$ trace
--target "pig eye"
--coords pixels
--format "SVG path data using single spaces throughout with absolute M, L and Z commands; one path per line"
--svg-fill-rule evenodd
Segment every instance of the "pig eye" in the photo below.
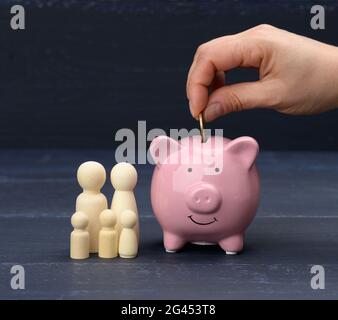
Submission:
M 187 169 L 188 172 L 192 172 L 192 168 L 191 167 Z
M 215 169 L 215 172 L 219 172 L 220 170 L 217 166 Z

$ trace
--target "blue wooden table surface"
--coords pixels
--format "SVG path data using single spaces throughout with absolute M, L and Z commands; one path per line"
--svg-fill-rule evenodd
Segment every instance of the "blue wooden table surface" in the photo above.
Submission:
M 244 252 L 236 256 L 227 256 L 217 247 L 187 246 L 183 252 L 175 254 L 164 253 L 161 241 L 161 231 L 152 213 L 149 198 L 149 189 L 152 169 L 150 165 L 137 166 L 139 181 L 136 192 L 141 221 L 141 242 L 139 258 L 131 260 L 116 259 L 108 261 L 93 257 L 87 260 L 75 262 L 69 259 L 69 236 L 71 228 L 69 219 L 74 210 L 75 198 L 80 191 L 75 178 L 77 166 L 87 160 L 98 160 L 109 172 L 114 163 L 113 151 L 87 150 L 80 151 L 60 150 L 56 151 L 34 150 L 0 150 L 0 299 L 7 299 L 70 299 L 74 298 L 85 299 L 177 299 L 290 298 L 301 299 L 338 298 L 338 153 L 262 152 L 259 157 L 258 165 L 261 177 L 262 191 L 261 203 L 255 220 L 248 230 Z M 12 290 L 10 268 L 17 264 L 24 266 L 26 274 L 26 290 Z M 312 275 L 310 271 L 313 265 L 322 265 L 325 270 L 325 290 L 313 290 L 310 284 Z M 103 190 L 110 202 L 112 194 L 112 188 L 108 180 Z

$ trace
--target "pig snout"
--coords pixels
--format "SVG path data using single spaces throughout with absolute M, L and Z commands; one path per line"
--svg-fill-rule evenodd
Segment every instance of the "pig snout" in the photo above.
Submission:
M 199 213 L 204 213 L 206 214 L 215 212 L 221 205 L 222 199 L 220 192 L 212 185 L 207 183 L 202 182 L 193 185 L 189 187 L 186 193 L 185 197 L 188 208 L 194 212 Z

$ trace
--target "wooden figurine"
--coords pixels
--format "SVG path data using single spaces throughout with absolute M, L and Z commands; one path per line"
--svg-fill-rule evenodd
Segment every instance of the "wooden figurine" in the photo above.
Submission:
M 115 214 L 112 210 L 106 209 L 100 214 L 100 218 L 101 228 L 99 235 L 99 258 L 114 258 L 118 256 L 118 249 L 117 245 L 118 241 L 117 237 L 117 233 L 114 229 L 115 224 L 117 219 Z
M 90 241 L 90 253 L 98 253 L 98 240 L 100 228 L 99 217 L 100 213 L 108 207 L 107 200 L 105 196 L 100 191 L 104 184 L 106 179 L 106 172 L 104 168 L 99 162 L 89 161 L 84 163 L 78 168 L 77 175 L 78 182 L 83 189 L 83 192 L 77 197 L 76 204 L 76 211 L 82 211 L 87 215 L 89 222 L 88 228 Z
M 125 162 L 122 162 L 117 164 L 112 168 L 111 173 L 111 182 L 115 190 L 113 196 L 112 201 L 111 208 L 117 215 L 117 219 L 116 230 L 119 236 L 122 228 L 121 223 L 121 215 L 124 210 L 129 209 L 135 213 L 136 217 L 136 221 L 134 229 L 139 240 L 139 226 L 138 213 L 136 201 L 134 194 L 134 189 L 137 183 L 137 172 L 133 165 Z
M 122 229 L 121 231 L 119 243 L 119 253 L 120 257 L 125 258 L 133 258 L 137 256 L 138 250 L 138 238 L 136 233 L 135 228 L 137 221 L 137 217 L 136 213 L 131 210 L 124 210 L 121 215 L 120 221 Z
M 70 239 L 70 257 L 73 259 L 85 259 L 89 257 L 89 233 L 86 229 L 88 225 L 89 220 L 86 214 L 82 212 L 78 211 L 73 214 L 71 219 L 71 223 L 74 228 L 74 231 L 72 231 Z

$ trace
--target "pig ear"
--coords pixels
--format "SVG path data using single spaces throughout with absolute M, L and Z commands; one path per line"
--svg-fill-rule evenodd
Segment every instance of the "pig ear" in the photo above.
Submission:
M 149 149 L 149 151 L 153 159 L 155 164 L 158 165 L 162 164 L 167 161 L 170 155 L 179 150 L 181 145 L 179 142 L 173 139 L 166 136 L 159 136 L 155 138 L 154 138 L 151 143 Z
M 225 152 L 232 155 L 238 159 L 244 166 L 245 168 L 250 169 L 254 163 L 258 154 L 259 148 L 258 144 L 255 139 L 254 139 L 250 137 L 241 137 L 236 139 L 235 139 L 228 144 L 225 148 Z

